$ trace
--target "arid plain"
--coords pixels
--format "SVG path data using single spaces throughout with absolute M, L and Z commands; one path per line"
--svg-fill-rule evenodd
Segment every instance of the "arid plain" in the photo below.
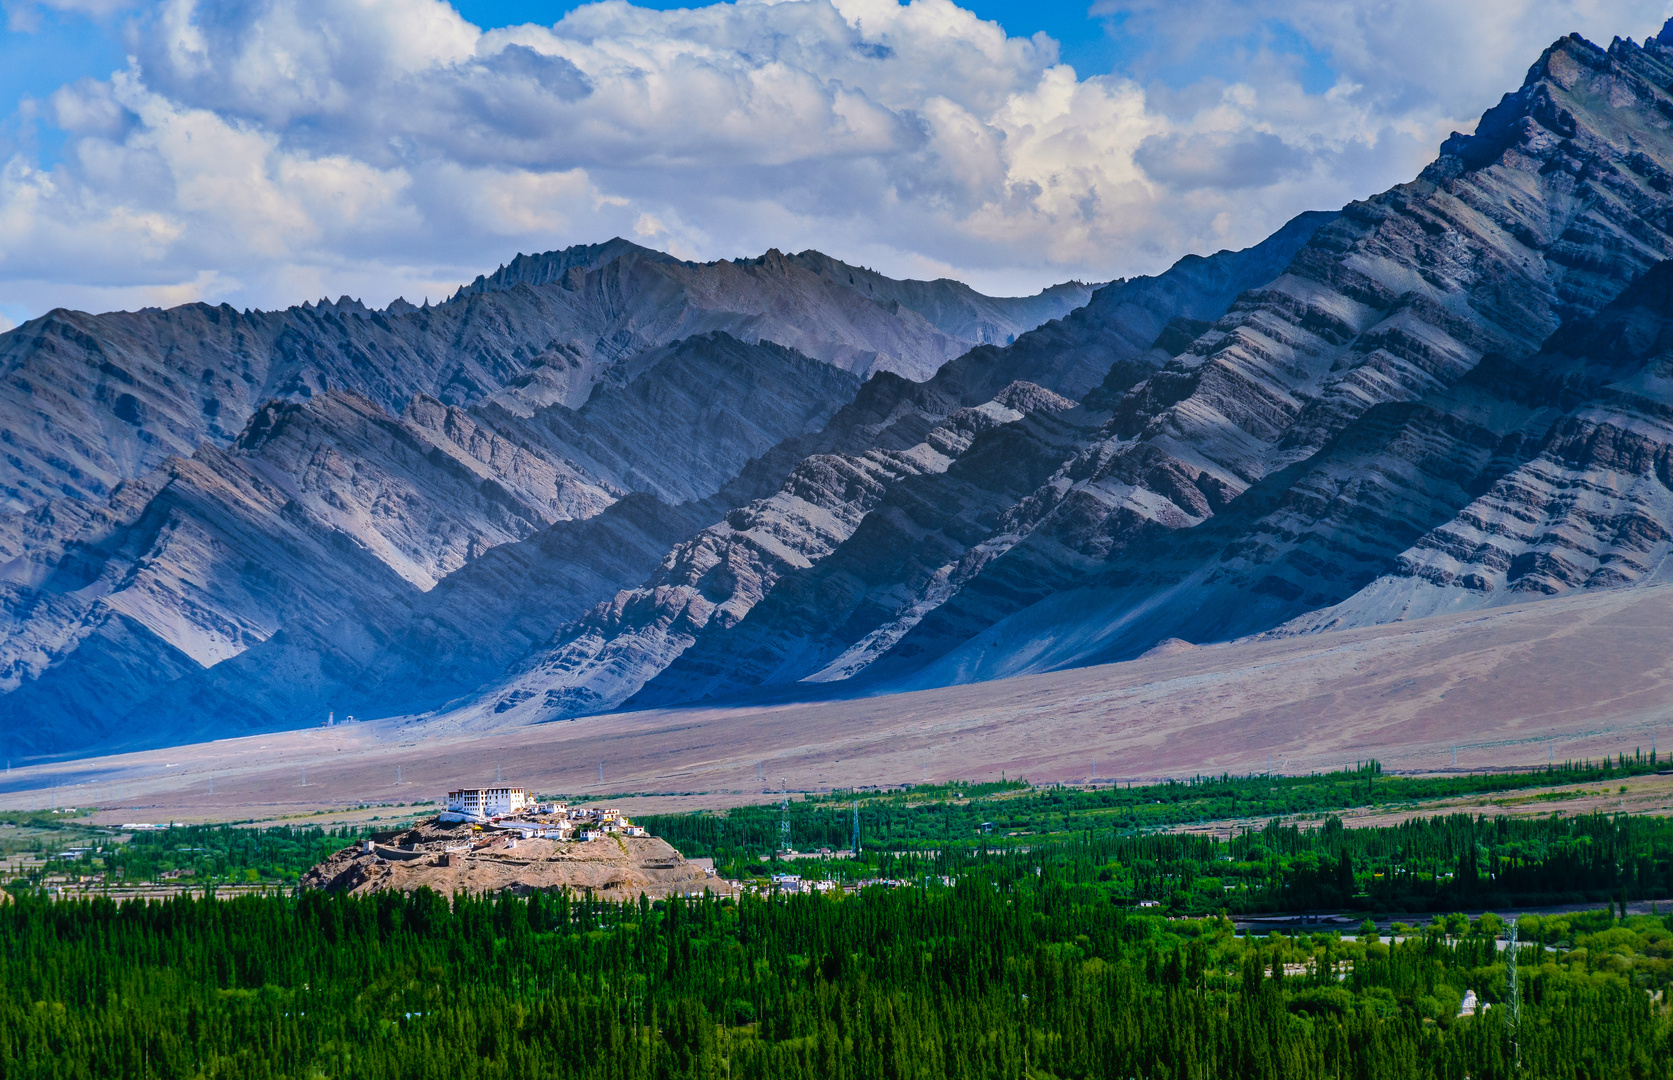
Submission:
M 1514 767 L 1650 748 L 1673 750 L 1673 588 L 1655 586 L 1339 633 L 1193 647 L 1177 643 L 1130 662 L 922 692 L 834 701 L 653 711 L 502 730 L 451 730 L 416 720 L 320 727 L 112 756 L 14 768 L 5 776 L 0 804 L 8 808 L 95 807 L 105 822 L 282 818 L 324 811 L 334 818 L 352 807 L 439 799 L 449 787 L 494 779 L 588 799 L 615 798 L 639 809 L 728 805 L 774 798 L 778 792 L 1012 776 L 1045 782 L 1115 781 L 1196 774 L 1323 771 L 1375 756 L 1389 771 L 1428 772 Z

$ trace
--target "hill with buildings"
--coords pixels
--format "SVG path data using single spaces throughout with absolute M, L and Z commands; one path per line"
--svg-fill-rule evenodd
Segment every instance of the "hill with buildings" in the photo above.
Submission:
M 730 886 L 704 866 L 687 860 L 665 841 L 649 835 L 613 809 L 570 808 L 567 804 L 532 804 L 520 787 L 454 790 L 449 796 L 449 811 L 399 830 L 378 834 L 338 851 L 302 876 L 302 888 L 351 893 L 430 890 L 444 895 L 565 891 L 618 901 L 679 895 L 730 894 Z

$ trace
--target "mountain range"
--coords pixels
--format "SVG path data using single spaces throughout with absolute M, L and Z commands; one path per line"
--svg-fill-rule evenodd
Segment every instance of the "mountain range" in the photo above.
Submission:
M 953 281 L 897 281 L 812 251 L 698 265 L 619 241 L 515 259 L 439 304 L 370 310 L 348 299 L 265 313 L 202 305 L 95 316 L 58 310 L 1 335 L 0 740 L 12 756 L 72 754 L 317 724 L 332 712 L 485 728 L 751 696 L 871 694 L 1129 659 L 1167 642 L 1313 633 L 1662 580 L 1673 517 L 1673 23 L 1652 41 L 1556 41 L 1471 134 L 1454 134 L 1417 179 L 1336 211 L 1305 213 L 1253 248 L 1184 258 L 1160 275 L 991 299 Z

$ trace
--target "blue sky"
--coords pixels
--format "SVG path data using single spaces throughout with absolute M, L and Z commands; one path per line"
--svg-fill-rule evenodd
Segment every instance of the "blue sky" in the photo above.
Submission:
M 956 276 L 990 292 L 1030 292 L 1056 280 L 1155 272 L 1183 254 L 1253 244 L 1299 211 L 1341 205 L 1413 177 L 1451 130 L 1467 130 L 1558 36 L 1576 30 L 1595 40 L 1654 34 L 1673 0 L 1364 0 L 1096 0 L 1060 4 L 988 0 L 791 0 L 675 9 L 660 0 L 581 5 L 508 0 L 183 0 L 0 0 L 0 328 L 61 303 L 97 310 L 200 299 L 263 307 L 346 293 L 380 305 L 397 295 L 437 297 L 516 254 L 620 235 L 694 259 L 813 247 L 902 276 Z

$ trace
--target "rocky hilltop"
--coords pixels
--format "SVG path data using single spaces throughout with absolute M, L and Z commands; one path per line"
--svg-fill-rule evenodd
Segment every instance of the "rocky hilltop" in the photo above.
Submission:
M 467 822 L 447 823 L 436 818 L 344 848 L 304 874 L 302 888 L 355 893 L 429 889 L 442 894 L 567 891 L 619 902 L 643 896 L 658 900 L 674 895 L 728 894 L 731 887 L 702 867 L 687 861 L 666 841 L 653 837 L 610 834 L 593 841 L 522 838 L 512 831 L 475 829 Z

